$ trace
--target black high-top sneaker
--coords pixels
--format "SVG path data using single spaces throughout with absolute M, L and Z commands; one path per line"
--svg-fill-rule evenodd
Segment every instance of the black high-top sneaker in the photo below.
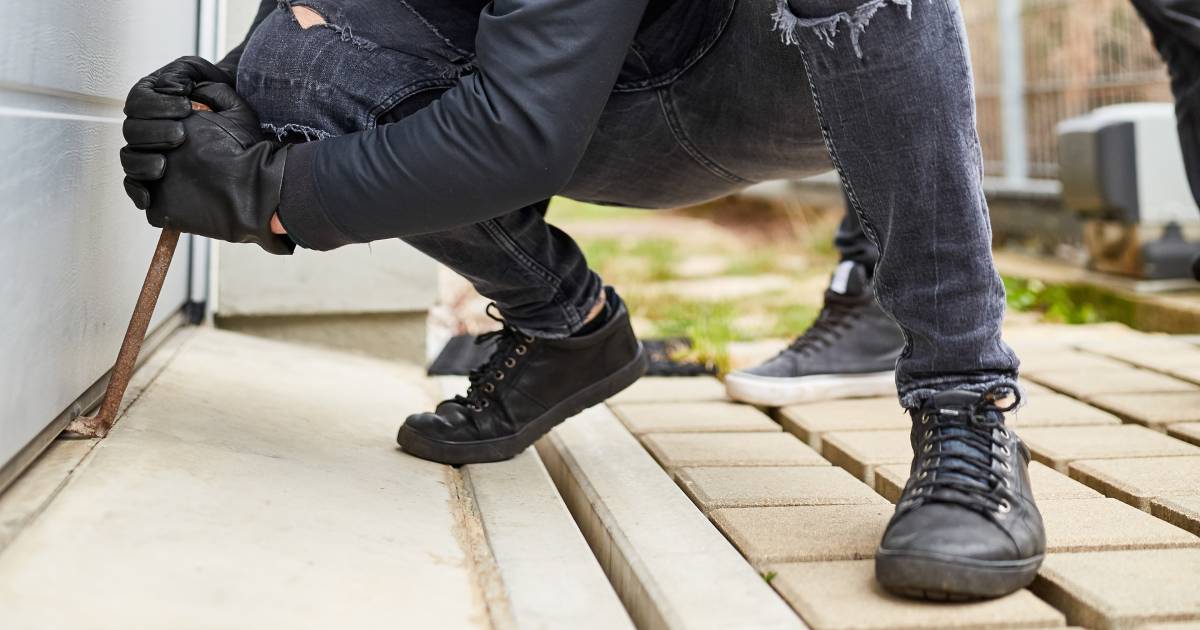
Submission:
M 825 295 L 824 307 L 813 325 L 777 356 L 754 368 L 732 372 L 725 377 L 726 393 L 731 399 L 758 405 L 775 407 L 827 399 L 895 394 L 894 367 L 906 343 L 900 329 L 877 305 L 864 266 L 847 260 L 839 266 Z
M 997 407 L 994 393 L 948 391 L 936 395 L 911 413 L 914 423 L 911 435 L 914 456 L 909 479 L 876 554 L 876 577 L 884 588 L 899 595 L 936 600 L 961 600 L 1000 597 L 1031 584 L 1044 557 L 1045 537 L 1042 520 L 1033 499 L 1027 470 L 1030 454 L 1025 444 L 1005 426 L 1003 414 L 1013 407 Z
M 470 386 L 466 394 L 441 402 L 434 412 L 411 415 L 400 428 L 397 440 L 404 451 L 424 459 L 453 465 L 501 461 L 514 457 L 562 421 L 632 385 L 645 371 L 647 362 L 641 347 L 633 332 L 626 307 L 612 288 L 606 288 L 607 322 L 588 334 L 561 339 L 541 339 L 530 336 L 505 323 L 502 329 L 480 337 L 481 341 L 495 339 L 496 349 L 487 362 L 469 374 Z

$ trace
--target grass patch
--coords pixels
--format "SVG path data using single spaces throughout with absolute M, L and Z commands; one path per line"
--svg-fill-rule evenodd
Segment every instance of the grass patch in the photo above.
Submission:
M 551 202 L 547 215 L 552 222 L 589 221 L 626 219 L 644 216 L 650 211 L 639 209 L 615 206 L 603 206 L 581 202 L 561 197 L 554 197 Z
M 1003 281 L 1007 294 L 1008 306 L 1016 311 L 1041 313 L 1044 320 L 1048 322 L 1068 324 L 1088 324 L 1112 321 L 1135 325 L 1135 307 L 1132 303 L 1101 290 L 1085 285 L 1063 284 L 1048 284 L 1036 279 L 1005 277 Z

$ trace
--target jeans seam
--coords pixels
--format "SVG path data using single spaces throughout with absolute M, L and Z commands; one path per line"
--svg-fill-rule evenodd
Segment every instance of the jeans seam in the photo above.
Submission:
M 707 38 L 703 41 L 681 62 L 672 69 L 657 76 L 626 82 L 619 82 L 614 86 L 613 93 L 637 92 L 665 87 L 676 81 L 709 53 L 726 31 L 736 10 L 739 0 L 730 0 L 727 10 L 720 23 Z M 649 65 L 645 64 L 648 73 L 650 70 Z
M 502 249 L 519 262 L 526 271 L 533 273 L 553 289 L 553 300 L 562 313 L 569 330 L 574 328 L 583 320 L 577 311 L 566 303 L 561 291 L 562 279 L 551 272 L 526 253 L 501 224 L 497 218 L 479 223 L 481 227 Z
M 882 267 L 884 255 L 884 249 L 880 244 L 877 231 L 867 218 L 858 195 L 846 174 L 845 169 L 832 137 L 820 94 L 817 88 L 807 52 L 797 45 L 802 65 L 804 68 L 821 130 L 828 152 L 838 174 L 851 209 L 858 217 L 864 233 L 880 252 L 876 265 L 872 287 L 873 296 L 877 304 L 893 321 L 897 321 L 884 305 L 879 296 L 881 288 L 886 291 L 890 290 L 879 272 Z M 897 362 L 911 355 L 914 344 L 910 333 L 904 327 L 897 325 L 905 341 L 905 346 Z M 900 371 L 897 369 L 897 385 L 899 386 Z
M 674 106 L 673 98 L 670 93 L 670 87 L 658 89 L 658 96 L 661 107 L 669 128 L 677 144 L 698 163 L 713 174 L 732 183 L 743 184 L 752 183 L 747 179 L 743 178 L 727 170 L 701 152 L 691 141 L 683 129 Z

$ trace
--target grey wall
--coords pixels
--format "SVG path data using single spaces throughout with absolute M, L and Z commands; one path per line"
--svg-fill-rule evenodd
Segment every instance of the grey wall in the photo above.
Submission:
M 111 366 L 158 235 L 124 196 L 117 154 L 121 141 L 122 102 L 135 79 L 176 56 L 196 51 L 197 0 L 111 0 L 85 3 L 74 0 L 4 1 L 0 32 L 0 465 L 4 464 Z M 158 323 L 181 306 L 187 293 L 188 239 L 183 240 L 155 318 Z

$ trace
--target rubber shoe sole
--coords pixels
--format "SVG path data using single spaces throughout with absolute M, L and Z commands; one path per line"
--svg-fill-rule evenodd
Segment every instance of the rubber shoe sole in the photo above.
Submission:
M 790 378 L 767 377 L 738 372 L 727 375 L 725 381 L 727 395 L 731 400 L 767 407 L 777 407 L 826 400 L 894 395 L 897 390 L 893 371 L 859 374 L 816 375 Z
M 1002 597 L 1021 589 L 1032 583 L 1043 560 L 1043 555 L 1016 561 L 989 561 L 935 554 L 891 551 L 879 548 L 875 559 L 876 579 L 885 590 L 904 597 L 937 601 L 966 601 Z
M 396 440 L 404 451 L 419 458 L 444 464 L 453 465 L 496 462 L 511 459 L 522 452 L 560 423 L 590 407 L 603 402 L 636 382 L 646 371 L 648 364 L 647 357 L 639 342 L 638 354 L 633 360 L 603 379 L 584 388 L 550 408 L 512 435 L 486 440 L 467 442 L 448 442 L 432 439 L 402 424 Z

